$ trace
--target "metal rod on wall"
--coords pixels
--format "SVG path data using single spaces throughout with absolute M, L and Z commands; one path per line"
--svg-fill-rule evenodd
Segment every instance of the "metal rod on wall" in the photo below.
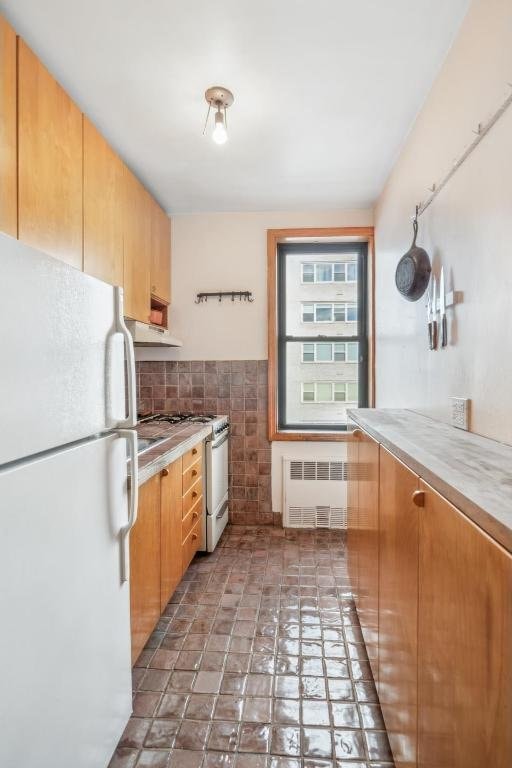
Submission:
M 419 205 L 417 213 L 418 216 L 422 215 L 464 162 L 472 153 L 482 140 L 501 117 L 512 103 L 512 91 L 498 109 L 485 124 L 479 124 L 476 133 L 476 137 L 453 165 L 451 169 L 441 181 L 430 186 L 431 193 L 429 197 Z M 508 84 L 512 87 L 512 84 Z

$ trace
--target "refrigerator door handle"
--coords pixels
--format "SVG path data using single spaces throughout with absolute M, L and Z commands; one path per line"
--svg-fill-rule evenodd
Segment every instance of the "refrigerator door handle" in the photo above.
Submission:
M 126 356 L 127 370 L 127 390 L 128 412 L 127 417 L 117 423 L 117 427 L 124 427 L 128 428 L 136 426 L 137 420 L 136 387 L 135 360 L 133 339 L 124 321 L 123 306 L 123 289 L 120 287 L 114 287 L 115 303 L 115 312 L 116 330 L 123 335 Z
M 135 524 L 137 519 L 138 505 L 138 477 L 137 434 L 135 430 L 124 429 L 120 429 L 115 431 L 118 436 L 127 440 L 129 448 L 129 454 L 131 471 L 129 479 L 129 511 L 127 524 L 121 528 L 120 532 L 121 546 L 121 579 L 122 583 L 127 582 L 129 574 L 127 545 L 128 541 L 128 534 Z

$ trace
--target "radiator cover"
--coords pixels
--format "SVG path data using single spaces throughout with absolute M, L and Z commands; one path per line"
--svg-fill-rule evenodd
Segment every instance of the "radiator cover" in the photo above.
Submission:
M 317 461 L 283 458 L 283 527 L 302 528 L 324 528 L 347 529 L 347 488 L 348 462 L 335 458 L 323 459 Z

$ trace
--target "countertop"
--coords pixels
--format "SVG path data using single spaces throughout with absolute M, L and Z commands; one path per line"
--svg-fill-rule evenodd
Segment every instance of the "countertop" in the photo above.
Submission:
M 170 463 L 179 458 L 199 442 L 211 435 L 211 425 L 183 423 L 174 425 L 151 422 L 137 426 L 138 437 L 166 437 L 167 439 L 139 455 L 139 486 L 166 467 Z M 130 468 L 130 461 L 127 466 Z
M 405 409 L 352 409 L 347 412 L 353 421 L 398 458 L 512 554 L 512 447 L 450 426 Z

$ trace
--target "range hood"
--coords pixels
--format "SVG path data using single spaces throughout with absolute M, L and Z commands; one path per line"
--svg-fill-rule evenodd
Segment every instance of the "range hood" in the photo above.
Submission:
M 144 323 L 137 321 L 126 319 L 125 323 L 133 338 L 134 346 L 138 346 L 155 347 L 159 346 L 178 347 L 182 347 L 182 341 L 172 336 L 168 330 L 159 326 Z

